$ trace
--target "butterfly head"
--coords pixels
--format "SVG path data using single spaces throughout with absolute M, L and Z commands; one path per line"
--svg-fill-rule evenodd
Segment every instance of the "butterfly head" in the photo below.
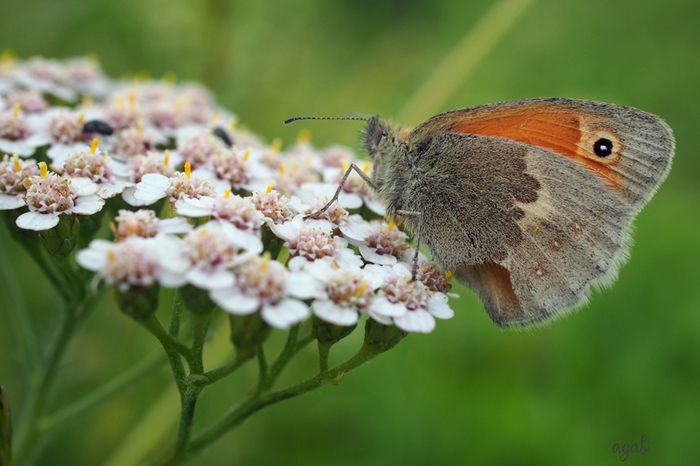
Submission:
M 400 128 L 387 122 L 376 115 L 367 120 L 365 127 L 362 132 L 362 144 L 372 159 L 375 159 L 398 145 L 405 140 L 403 133 Z

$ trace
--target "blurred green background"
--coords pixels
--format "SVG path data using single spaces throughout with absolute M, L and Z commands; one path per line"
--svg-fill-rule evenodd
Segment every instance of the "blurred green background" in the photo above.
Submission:
M 630 464 L 697 464 L 700 460 L 700 222 L 700 6 L 697 0 L 593 0 L 587 1 L 535 0 L 449 98 L 407 124 L 414 124 L 440 111 L 498 101 L 543 96 L 593 99 L 637 107 L 662 116 L 675 131 L 678 149 L 671 175 L 639 217 L 631 258 L 613 289 L 593 294 L 591 306 L 549 327 L 525 333 L 503 332 L 491 324 L 477 299 L 461 288 L 454 320 L 441 322 L 431 335 L 411 335 L 390 352 L 344 378 L 342 383 L 263 410 L 190 464 L 380 465 L 475 464 L 591 465 L 621 462 L 612 445 L 639 442 L 644 434 L 645 455 L 630 453 Z M 301 128 L 310 128 L 316 145 L 345 144 L 357 149 L 357 122 L 320 122 L 283 127 L 283 119 L 301 115 L 338 116 L 354 110 L 396 118 L 435 69 L 495 2 L 488 0 L 326 0 L 252 1 L 136 0 L 0 1 L 0 48 L 11 48 L 22 58 L 38 55 L 59 58 L 95 53 L 111 77 L 128 77 L 145 70 L 156 78 L 173 72 L 180 81 L 197 80 L 213 91 L 220 104 L 238 114 L 241 123 L 270 140 L 278 136 L 290 145 Z M 83 324 L 63 363 L 54 405 L 61 406 L 96 388 L 157 349 L 155 340 L 106 302 Z M 135 425 L 173 382 L 165 367 L 61 431 L 40 458 L 39 464 L 103 464 L 115 455 Z M 27 255 L 13 244 L 4 225 L 0 229 L 1 260 L 10 262 L 17 280 L 3 276 L 0 291 L 0 378 L 18 415 L 25 390 L 15 336 L 8 331 L 11 292 L 25 299 L 41 342 L 47 342 L 59 323 L 58 300 Z M 257 371 L 253 364 L 241 373 L 206 390 L 199 405 L 195 431 L 209 424 L 251 388 Z M 311 376 L 316 369 L 316 352 L 309 346 L 283 376 L 282 386 Z M 360 332 L 337 346 L 331 362 L 341 362 L 360 345 Z M 270 355 L 282 344 L 282 332 L 273 332 Z M 139 434 L 146 444 L 155 432 Z M 171 428 L 159 449 L 170 443 Z

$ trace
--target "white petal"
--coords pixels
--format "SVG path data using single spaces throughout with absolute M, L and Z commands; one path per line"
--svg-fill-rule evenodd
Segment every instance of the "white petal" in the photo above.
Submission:
M 286 287 L 286 293 L 296 298 L 303 299 L 308 299 L 321 297 L 325 295 L 324 291 L 325 287 L 323 283 L 312 276 L 312 275 L 301 272 L 287 274 Z
M 209 297 L 224 310 L 232 314 L 243 315 L 251 314 L 258 310 L 261 303 L 259 297 L 253 297 L 243 294 L 236 286 L 228 289 L 216 290 L 210 292 Z
M 297 236 L 297 229 L 293 228 L 290 222 L 286 222 L 282 224 L 271 224 L 269 225 L 273 233 L 278 237 L 286 241 L 290 241 L 294 240 Z
M 165 196 L 165 192 L 169 185 L 169 178 L 159 174 L 150 173 L 144 175 L 139 183 L 136 185 L 136 189 L 133 194 L 136 199 L 145 200 L 156 200 Z
M 97 271 L 102 269 L 107 260 L 107 251 L 113 248 L 113 243 L 105 240 L 98 239 L 91 241 L 91 242 L 88 248 L 78 251 L 75 257 L 76 262 L 82 267 L 92 271 Z
M 187 277 L 183 274 L 179 274 L 173 273 L 165 269 L 161 269 L 158 275 L 158 282 L 163 286 L 167 288 L 178 288 L 183 286 L 187 284 Z
M 383 296 L 376 296 L 369 305 L 369 310 L 372 314 L 376 314 L 388 317 L 398 317 L 408 312 L 404 304 L 400 303 L 393 303 Z
M 159 235 L 151 239 L 153 248 L 158 257 L 161 267 L 172 273 L 180 275 L 184 275 L 191 265 L 189 258 L 185 254 L 185 248 L 183 240 L 177 237 L 168 235 Z
M 106 199 L 111 198 L 123 192 L 126 187 L 126 185 L 120 182 L 118 183 L 108 182 L 98 183 L 98 189 L 97 193 L 101 198 Z
M 339 226 L 339 229 L 348 240 L 348 242 L 357 246 L 362 242 L 373 232 L 374 228 L 369 223 L 365 221 L 358 215 L 353 215 L 347 219 L 347 221 Z
M 6 139 L 0 138 L 0 151 L 9 154 L 16 154 L 22 157 L 28 157 L 32 155 L 35 151 L 35 147 L 26 143 L 25 140 L 20 140 L 14 141 Z
M 370 264 L 366 264 L 362 270 L 362 272 L 364 279 L 373 290 L 375 290 L 381 287 L 391 272 L 391 270 L 386 267 L 380 265 Z
M 178 214 L 188 217 L 198 218 L 212 215 L 217 200 L 215 198 L 207 197 L 203 197 L 201 198 L 187 198 L 176 201 L 175 208 Z
M 448 297 L 441 293 L 436 293 L 427 301 L 427 311 L 432 315 L 437 318 L 444 319 L 449 319 L 454 316 L 454 312 L 451 308 L 448 303 Z
M 84 177 L 75 177 L 70 179 L 71 185 L 75 191 L 76 195 L 80 196 L 84 196 L 93 195 L 98 192 L 98 187 L 91 179 Z
M 338 198 L 338 203 L 346 209 L 358 209 L 362 206 L 363 202 L 362 197 L 355 193 L 350 193 L 341 191 Z
M 182 234 L 187 233 L 193 229 L 193 227 L 185 218 L 181 217 L 174 217 L 176 218 L 163 219 L 159 221 L 158 225 L 158 229 L 160 233 L 171 234 Z
M 47 155 L 52 161 L 52 167 L 55 167 L 56 169 L 63 170 L 65 164 L 65 160 L 73 153 L 79 151 L 84 147 L 85 143 L 67 145 L 58 143 L 54 143 L 47 151 Z
M 380 323 L 387 326 L 393 325 L 393 320 L 389 317 L 374 313 L 375 312 L 370 311 L 369 314 L 371 318 L 379 323 Z
M 52 213 L 41 213 L 34 211 L 28 212 L 21 215 L 16 219 L 16 225 L 21 228 L 29 230 L 40 231 L 51 229 L 58 224 L 59 220 L 58 214 Z
M 370 198 L 365 197 L 364 201 L 366 206 L 375 213 L 381 216 L 386 216 L 386 208 L 383 203 L 377 200 Z
M 364 263 L 361 257 L 355 253 L 352 249 L 344 248 L 345 249 L 340 249 L 339 254 L 335 258 L 335 260 L 339 266 L 344 268 L 349 267 L 363 267 Z
M 359 315 L 357 311 L 353 309 L 339 306 L 330 300 L 317 300 L 312 303 L 312 309 L 315 315 L 326 322 L 341 326 L 348 326 L 355 325 L 359 319 Z
M 25 205 L 25 201 L 21 195 L 16 195 L 0 194 L 0 210 L 8 210 L 15 209 L 21 207 Z
M 187 273 L 187 278 L 190 283 L 200 288 L 209 290 L 224 289 L 234 286 L 235 282 L 235 278 L 232 272 L 219 269 L 208 269 L 204 267 L 195 267 Z
M 247 251 L 256 253 L 258 254 L 263 252 L 263 245 L 261 239 L 251 233 L 237 229 L 237 228 L 228 222 L 222 221 L 219 224 L 224 235 L 231 243 Z
M 414 311 L 409 311 L 399 317 L 394 317 L 394 322 L 397 327 L 407 332 L 411 332 L 430 333 L 435 327 L 435 321 L 432 315 L 431 315 L 426 311 L 422 309 L 418 309 Z
M 73 213 L 84 215 L 91 215 L 101 210 L 105 204 L 105 200 L 95 194 L 90 196 L 82 196 L 77 198 L 73 209 Z
M 392 265 L 397 263 L 397 259 L 395 256 L 388 254 L 379 254 L 368 246 L 364 244 L 360 244 L 358 248 L 361 255 L 365 261 L 376 264 L 381 265 Z
M 293 299 L 284 299 L 275 305 L 264 305 L 261 312 L 263 320 L 272 326 L 281 329 L 286 329 L 295 324 L 309 317 L 311 313 L 308 306 L 303 302 Z
M 150 205 L 154 203 L 158 199 L 152 200 L 144 200 L 136 199 L 133 194 L 136 188 L 135 187 L 131 187 L 126 189 L 122 193 L 122 197 L 125 202 L 130 205 L 136 207 L 140 207 Z
M 305 272 L 312 276 L 316 279 L 325 283 L 329 277 L 339 270 L 340 270 L 340 266 L 330 257 L 325 257 L 318 260 L 310 261 L 303 257 L 299 256 L 294 256 L 288 263 L 288 267 L 291 272 Z

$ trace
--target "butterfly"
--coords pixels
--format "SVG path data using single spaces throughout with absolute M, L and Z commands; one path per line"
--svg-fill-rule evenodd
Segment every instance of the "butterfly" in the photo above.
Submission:
M 402 220 L 438 262 L 479 295 L 490 318 L 501 327 L 537 325 L 555 319 L 586 303 L 591 287 L 608 285 L 616 280 L 619 267 L 626 261 L 631 240 L 631 225 L 638 212 L 649 201 L 670 170 L 675 147 L 672 131 L 660 118 L 637 109 L 592 101 L 557 98 L 534 98 L 461 109 L 439 114 L 411 129 L 395 125 L 380 118 L 340 118 L 366 121 L 361 142 L 374 163 L 371 177 L 354 164 L 347 170 L 343 182 L 353 169 L 360 174 L 387 208 L 387 217 Z M 309 216 L 319 215 L 325 208 Z

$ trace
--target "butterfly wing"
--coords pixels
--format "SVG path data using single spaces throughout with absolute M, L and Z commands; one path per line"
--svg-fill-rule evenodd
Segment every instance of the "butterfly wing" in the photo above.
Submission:
M 413 193 L 411 199 L 426 199 L 425 205 L 412 205 L 424 215 L 423 237 L 438 260 L 479 293 L 491 318 L 499 325 L 528 324 L 545 321 L 586 302 L 586 296 L 592 285 L 612 283 L 627 253 L 630 225 L 635 215 L 658 187 L 670 168 L 674 145 L 670 129 L 658 118 L 635 109 L 591 102 L 562 99 L 535 99 L 455 111 L 434 117 L 412 130 L 408 140 L 424 171 L 423 180 L 446 172 L 437 190 L 432 182 L 424 193 Z M 447 215 L 430 205 L 447 202 L 451 213 Z
M 568 158 L 597 176 L 608 191 L 620 197 L 637 211 L 648 201 L 670 170 L 675 144 L 671 130 L 660 118 L 637 109 L 592 101 L 555 98 L 538 98 L 492 104 L 448 112 L 435 116 L 413 129 L 409 137 L 409 144 L 418 147 L 427 145 L 434 135 L 442 133 L 474 134 L 503 138 L 542 148 Z

